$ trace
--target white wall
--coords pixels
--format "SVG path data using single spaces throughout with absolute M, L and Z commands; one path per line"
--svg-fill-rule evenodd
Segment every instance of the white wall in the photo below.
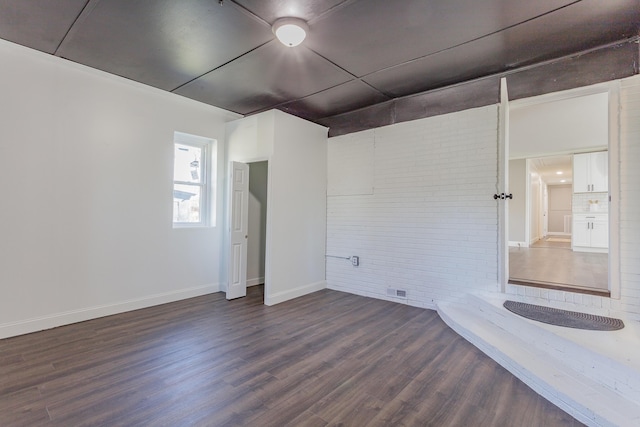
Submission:
M 329 182 L 338 183 L 356 168 L 359 173 L 373 174 L 373 194 L 331 195 L 327 197 L 327 254 L 336 257 L 360 256 L 361 266 L 354 268 L 347 259 L 327 258 L 327 283 L 330 288 L 382 299 L 389 299 L 416 306 L 433 308 L 438 301 L 454 299 L 469 291 L 497 289 L 497 202 L 492 197 L 496 190 L 497 174 L 498 110 L 496 105 L 408 122 L 329 139 L 331 158 Z M 404 300 L 387 297 L 386 291 L 388 287 L 407 289 L 409 298 Z M 374 156 L 373 168 L 361 160 L 367 154 L 372 143 Z
M 542 205 L 541 201 L 542 189 L 542 182 L 539 174 L 533 162 L 528 162 L 529 184 L 529 216 L 530 220 L 529 225 L 529 245 L 533 244 L 542 238 L 542 230 L 540 225 L 541 221 L 541 213 Z
M 323 127 L 276 110 L 263 113 L 229 123 L 227 130 L 228 136 L 228 161 L 250 162 L 265 159 L 269 161 L 268 176 L 267 231 L 265 278 L 265 303 L 270 306 L 326 287 L 324 256 L 325 252 L 327 165 L 327 129 Z
M 599 93 L 585 94 L 583 89 L 574 93 L 573 97 L 560 99 L 556 93 L 510 102 L 509 123 L 509 146 L 510 166 L 514 161 L 529 158 L 588 151 L 596 149 L 606 149 L 608 142 L 608 95 L 605 88 L 596 85 L 588 90 Z M 529 241 L 524 243 L 533 243 L 544 236 L 544 218 L 540 213 L 540 209 L 543 205 L 541 184 L 536 176 L 531 176 L 529 189 L 530 207 Z M 514 210 L 524 209 L 524 198 L 521 205 L 514 200 L 509 202 L 510 240 L 512 245 L 523 242 L 515 237 L 522 237 L 526 240 L 524 234 L 526 229 L 525 218 L 515 214 Z M 519 179 L 510 168 L 510 180 Z M 515 164 L 517 172 L 522 164 Z M 517 196 L 510 185 L 510 192 Z
M 264 283 L 265 269 L 266 241 L 267 194 L 268 161 L 249 163 L 250 170 L 249 176 L 248 225 L 247 254 L 247 285 L 252 286 Z
M 509 154 L 511 159 L 523 158 L 540 157 L 554 153 L 570 153 L 583 151 L 596 148 L 606 148 L 608 143 L 608 93 L 598 93 L 574 98 L 531 104 L 529 100 L 521 100 L 510 103 L 509 130 Z M 553 97 L 547 96 L 551 101 Z
M 361 132 L 340 137 L 341 144 L 328 143 L 328 185 L 327 192 L 328 196 L 351 195 L 373 195 L 374 177 L 374 161 L 375 157 L 374 142 L 374 132 Z
M 620 261 L 621 294 L 620 308 L 626 311 L 637 314 L 640 318 L 640 169 L 637 165 L 640 165 L 640 75 L 622 81 L 622 86 L 620 100 L 621 105 L 620 154 Z
M 526 216 L 527 180 L 526 159 L 519 159 L 509 161 L 509 192 L 513 195 L 513 199 L 509 200 L 509 238 L 510 245 L 515 246 L 519 244 L 522 246 L 527 246 L 526 237 Z
M 263 161 L 270 158 L 273 154 L 274 150 L 274 141 L 275 111 L 273 110 L 264 113 L 255 115 L 230 122 L 226 125 L 227 143 L 227 160 L 244 162 L 248 163 L 258 161 Z
M 564 233 L 564 215 L 572 215 L 572 198 L 573 196 L 571 183 L 566 185 L 548 185 L 548 192 L 549 209 L 548 216 L 548 229 L 549 233 Z
M 327 128 L 312 123 L 276 110 L 275 141 L 271 193 L 270 201 L 273 205 L 273 220 L 271 224 L 272 240 L 272 260 L 271 265 L 272 293 L 266 303 L 275 303 L 316 290 L 326 288 L 325 273 L 327 154 Z
M 0 203 L 0 338 L 131 309 L 216 291 L 219 283 L 221 228 L 172 229 L 172 171 L 174 130 L 218 140 L 218 169 L 223 169 L 225 122 L 237 116 L 212 107 L 0 40 L 0 192 L 3 196 Z M 222 205 L 219 197 L 215 208 L 220 219 Z

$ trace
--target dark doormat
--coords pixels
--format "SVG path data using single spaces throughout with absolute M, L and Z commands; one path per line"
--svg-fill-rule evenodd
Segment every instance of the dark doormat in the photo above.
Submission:
M 603 331 L 612 331 L 622 329 L 624 325 L 623 321 L 619 319 L 565 310 L 506 300 L 503 305 L 507 310 L 524 317 L 537 321 L 553 325 L 579 329 Z

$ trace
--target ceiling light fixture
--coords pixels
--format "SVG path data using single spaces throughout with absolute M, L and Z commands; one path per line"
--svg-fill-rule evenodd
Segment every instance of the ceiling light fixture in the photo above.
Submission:
M 300 19 L 287 17 L 288 18 L 281 18 L 275 21 L 272 28 L 273 32 L 282 44 L 283 43 L 285 46 L 292 47 L 299 45 L 305 38 L 308 31 L 308 26 L 306 22 Z

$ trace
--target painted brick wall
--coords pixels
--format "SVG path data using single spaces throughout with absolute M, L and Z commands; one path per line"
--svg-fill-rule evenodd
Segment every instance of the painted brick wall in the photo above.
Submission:
M 335 182 L 354 173 L 373 174 L 374 189 L 371 195 L 329 195 L 327 201 L 327 282 L 329 288 L 377 298 L 394 300 L 416 306 L 431 308 L 439 301 L 455 299 L 470 291 L 497 290 L 497 204 L 492 197 L 496 190 L 497 173 L 498 109 L 495 105 L 393 125 L 330 139 L 329 180 Z M 355 161 L 371 143 L 374 151 L 374 168 L 361 171 L 353 170 L 364 163 Z M 388 287 L 408 290 L 408 299 L 387 297 Z M 347 260 L 336 257 L 360 256 L 360 267 L 355 267 Z M 331 158 L 342 160 L 331 165 Z
M 620 131 L 620 159 L 620 258 L 621 282 L 621 308 L 626 311 L 640 316 L 640 75 L 622 81 L 620 100 L 621 104 Z

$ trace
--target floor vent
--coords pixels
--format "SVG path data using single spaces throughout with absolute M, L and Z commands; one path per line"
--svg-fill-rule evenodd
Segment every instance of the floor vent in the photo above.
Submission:
M 392 297 L 403 298 L 407 298 L 407 290 L 401 289 L 399 289 L 387 288 L 387 295 Z

